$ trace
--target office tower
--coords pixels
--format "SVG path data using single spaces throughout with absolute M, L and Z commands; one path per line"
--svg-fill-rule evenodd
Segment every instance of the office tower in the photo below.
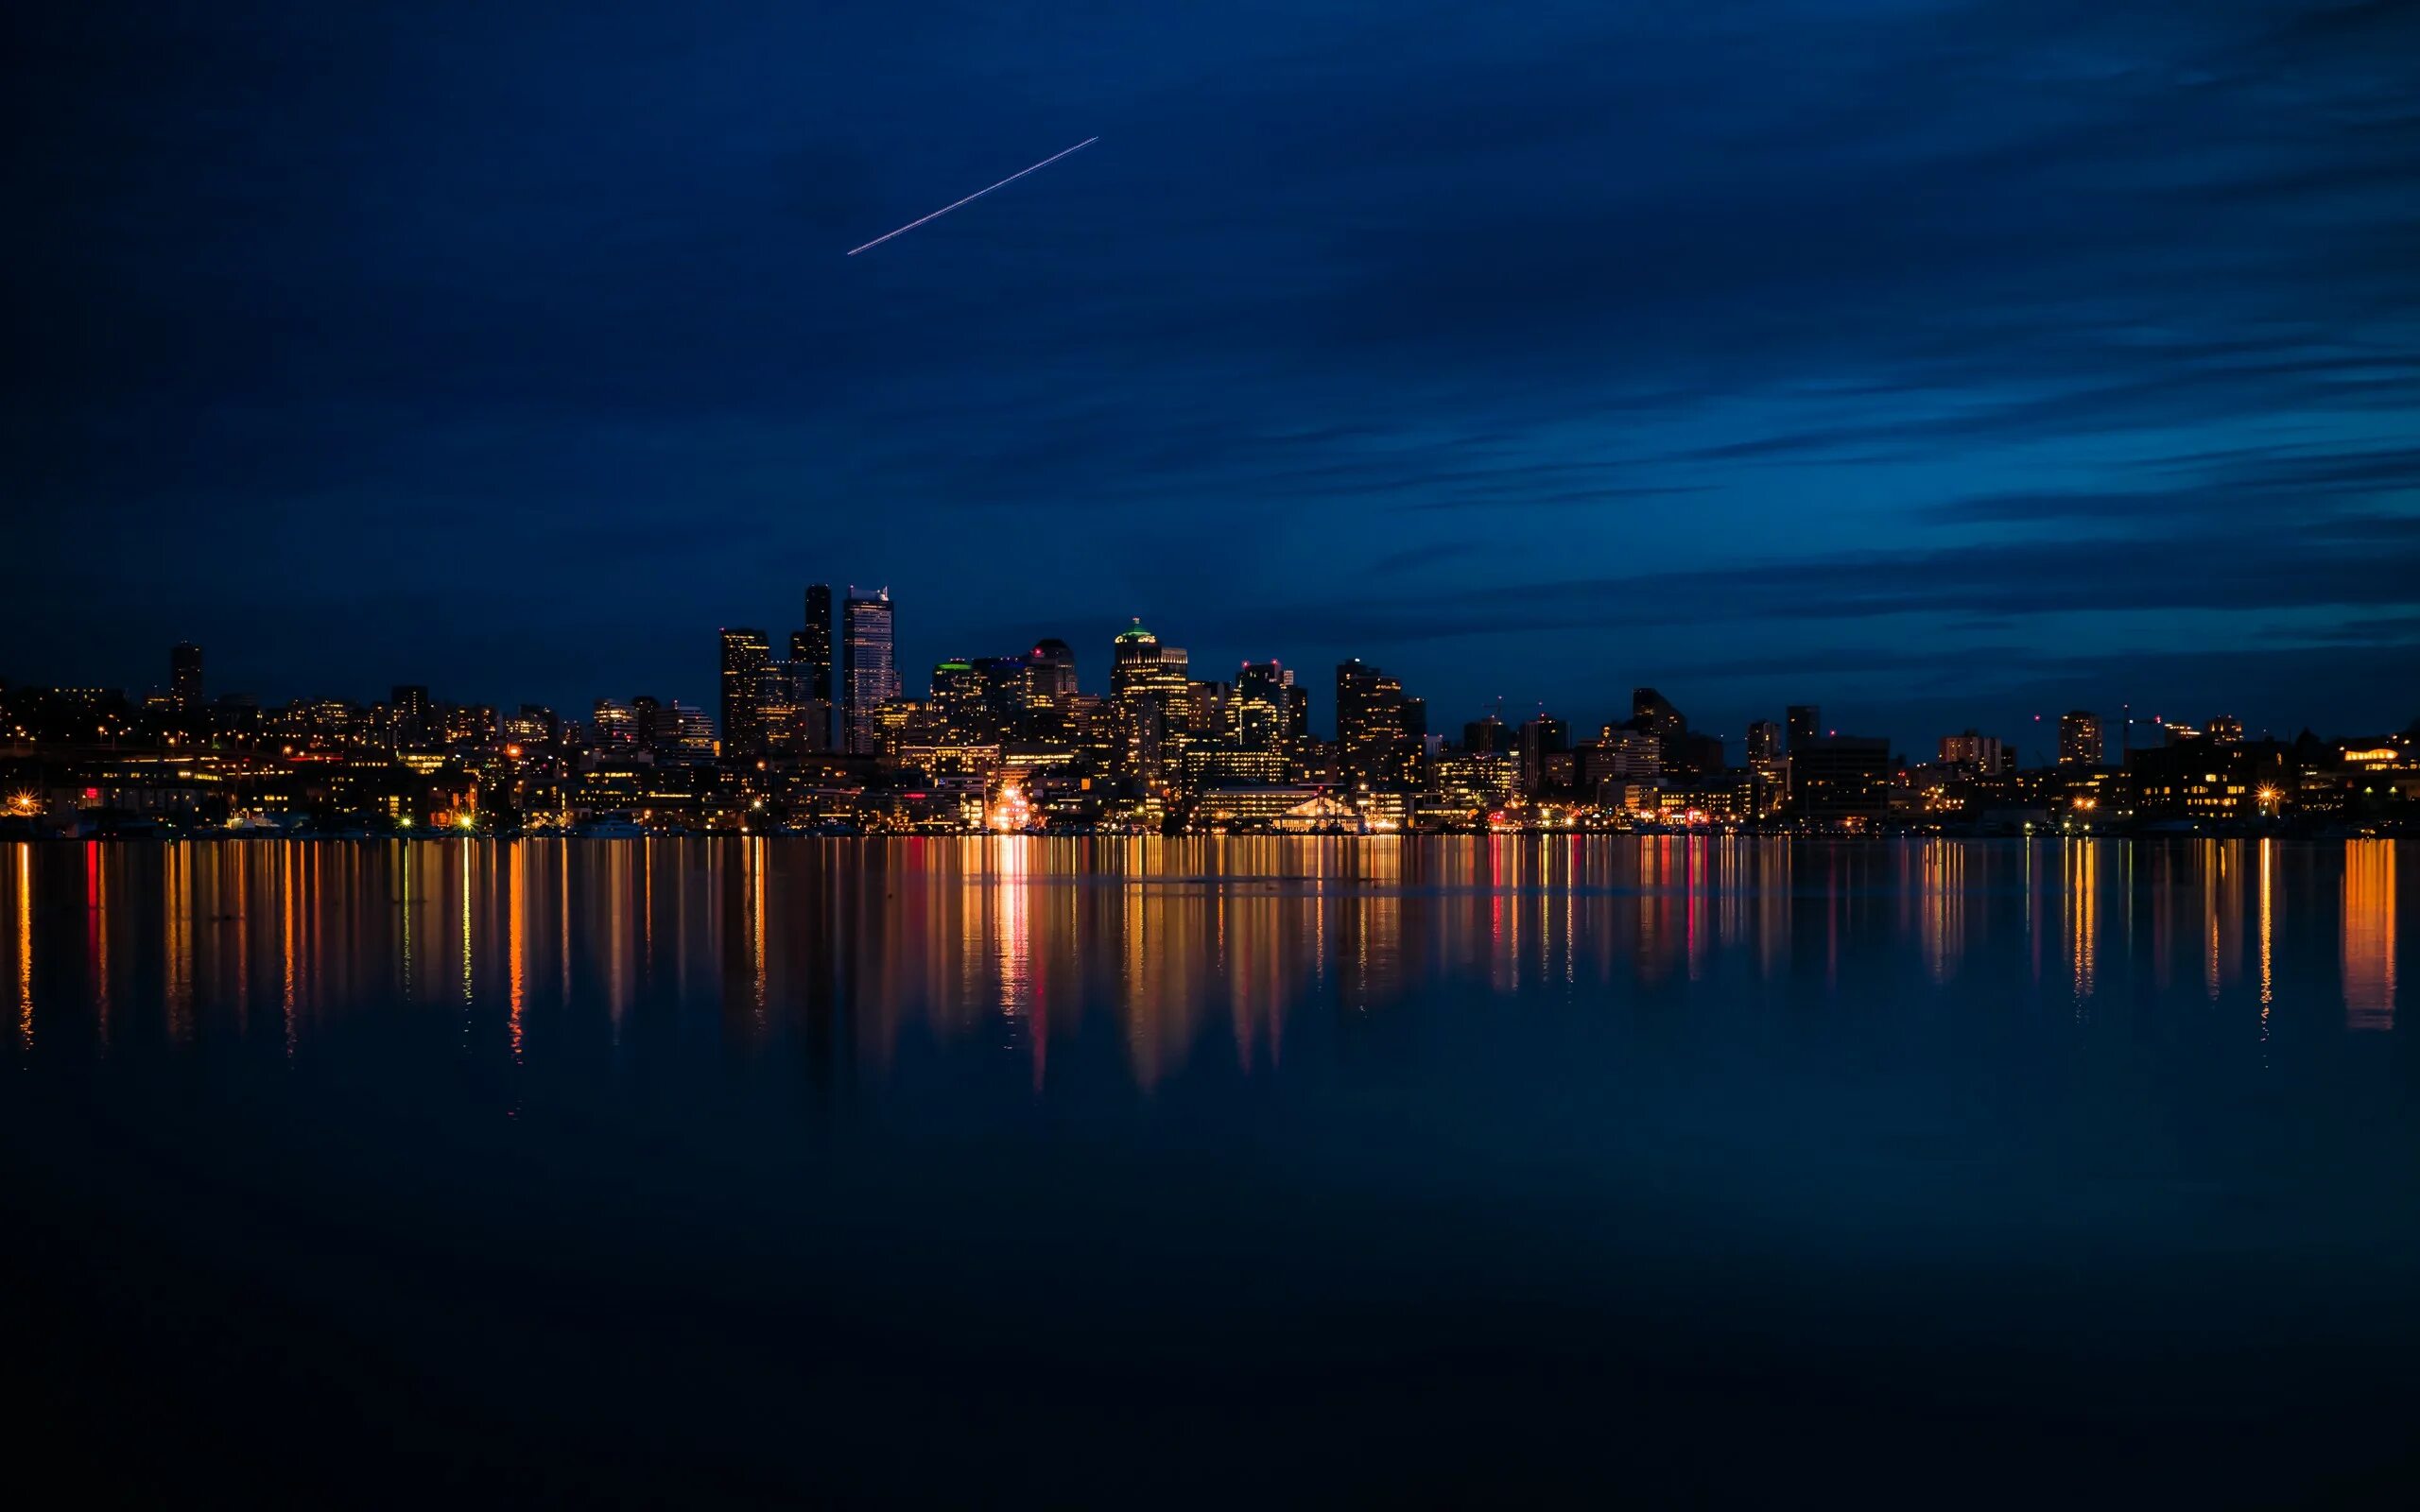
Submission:
M 1114 639 L 1111 696 L 1115 702 L 1130 703 L 1141 697 L 1174 703 L 1186 696 L 1190 682 L 1187 654 L 1184 649 L 1166 645 L 1137 620 Z
M 763 749 L 770 753 L 788 754 L 828 750 L 830 743 L 830 705 L 813 696 L 817 670 L 809 663 L 794 660 L 769 662 L 763 677 L 759 709 L 763 736 Z
M 2059 764 L 2064 766 L 2088 768 L 2099 767 L 2105 759 L 2105 734 L 2099 715 L 2087 711 L 2071 711 L 2061 717 L 2059 738 Z
M 1768 719 L 1751 723 L 1747 735 L 1747 760 L 1751 815 L 1761 819 L 1778 814 L 1788 796 L 1788 759 L 1783 749 L 1781 726 Z
M 189 643 L 179 643 L 170 652 L 170 694 L 177 705 L 187 710 L 199 707 L 203 697 L 203 655 L 201 646 Z
M 1562 720 L 1542 713 L 1523 723 L 1518 731 L 1521 785 L 1524 792 L 1535 795 L 1550 785 L 1549 779 L 1558 765 L 1554 758 L 1569 756 L 1569 727 Z
M 1650 734 L 1657 740 L 1664 767 L 1669 770 L 1684 770 L 1690 765 L 1687 745 L 1688 726 L 1685 715 L 1653 687 L 1640 687 L 1634 690 L 1631 728 Z
M 640 745 L 636 713 L 630 705 L 610 699 L 601 698 L 595 701 L 592 713 L 593 740 L 597 747 L 620 749 L 634 748 Z
M 1878 818 L 1888 811 L 1891 767 L 1888 739 L 1849 736 L 1818 736 L 1793 746 L 1789 755 L 1789 776 L 1793 806 L 1807 817 L 1827 820 L 1867 820 Z
M 808 696 L 828 704 L 833 698 L 833 594 L 828 585 L 815 584 L 804 590 L 803 628 L 793 636 L 790 661 L 801 664 L 807 677 Z
M 1229 706 L 1231 733 L 1238 749 L 1290 754 L 1292 747 L 1289 703 L 1294 688 L 1293 672 L 1273 660 L 1264 663 L 1242 663 Z
M 651 750 L 671 748 L 676 732 L 666 718 L 664 706 L 660 700 L 650 696 L 636 696 L 631 701 L 636 744 L 641 747 Z
M 1495 713 L 1490 713 L 1481 719 L 1465 723 L 1462 733 L 1462 748 L 1474 753 L 1496 753 L 1512 751 L 1514 743 L 1512 729 Z
M 976 685 L 976 733 L 986 742 L 1005 742 L 1021 738 L 1028 728 L 1029 663 L 1026 656 L 975 658 L 971 666 Z
M 710 759 L 716 750 L 713 720 L 702 710 L 683 705 L 676 700 L 658 713 L 658 754 L 699 760 Z
M 389 704 L 396 741 L 404 745 L 417 745 L 426 741 L 431 732 L 433 707 L 428 689 L 424 685 L 395 685 L 390 690 Z
M 1418 784 L 1426 729 L 1425 701 L 1406 696 L 1399 679 L 1356 658 L 1336 667 L 1339 759 L 1348 777 L 1377 786 L 1412 786 Z
M 930 701 L 948 738 L 962 741 L 977 738 L 981 723 L 981 685 L 972 662 L 959 658 L 937 662 L 930 677 Z
M 1182 746 L 1193 713 L 1187 654 L 1181 648 L 1166 646 L 1137 619 L 1113 642 L 1112 699 L 1122 713 L 1125 730 L 1124 765 L 1131 774 L 1147 782 L 1156 781 L 1175 765 L 1171 743 Z
M 842 683 L 845 749 L 852 754 L 879 754 L 880 743 L 873 712 L 884 703 L 900 697 L 901 685 L 894 660 L 894 614 L 887 587 L 863 595 L 852 586 L 842 610 Z
M 1066 642 L 1056 638 L 1047 638 L 1038 643 L 1028 655 L 1028 702 L 1029 708 L 1063 711 L 1067 702 L 1078 691 L 1075 654 Z
M 1803 743 L 1820 738 L 1822 734 L 1821 708 L 1817 705 L 1789 705 L 1786 713 L 1788 750 L 1794 751 Z
M 1998 738 L 1983 736 L 1971 728 L 1958 735 L 1943 737 L 1939 744 L 1937 759 L 1941 765 L 1961 767 L 1975 775 L 1997 774 L 2003 764 L 2003 744 Z
M 720 631 L 720 706 L 723 755 L 748 756 L 759 753 L 767 747 L 764 708 L 767 678 L 771 665 L 768 637 L 761 629 L 739 627 Z
M 791 664 L 793 718 L 796 741 L 808 749 L 822 750 L 831 747 L 830 724 L 834 696 L 833 593 L 828 585 L 815 583 L 804 591 L 804 626 L 789 638 L 789 661 Z M 815 729 L 820 718 L 821 730 Z
M 2243 728 L 2239 719 L 2227 715 L 2222 715 L 2212 718 L 2205 724 L 2204 732 L 2207 739 L 2225 743 L 2240 743 L 2243 739 Z

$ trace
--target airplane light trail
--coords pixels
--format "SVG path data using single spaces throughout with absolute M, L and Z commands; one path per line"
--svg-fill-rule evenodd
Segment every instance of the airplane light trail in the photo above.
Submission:
M 1084 140 L 1025 169 L 930 214 L 850 250 L 846 255 L 854 256 L 925 224 L 1073 153 L 1100 139 L 1096 136 Z

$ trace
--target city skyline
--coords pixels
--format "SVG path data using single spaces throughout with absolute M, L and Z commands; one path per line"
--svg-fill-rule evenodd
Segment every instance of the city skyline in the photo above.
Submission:
M 647 683 L 631 683 L 560 700 L 511 696 L 444 698 L 457 707 L 547 709 L 565 720 L 586 720 L 594 709 L 635 698 L 666 711 L 712 709 L 715 736 L 732 749 L 763 744 L 752 695 L 737 700 L 742 711 L 735 731 L 735 675 L 751 689 L 776 674 L 789 679 L 803 719 L 808 700 L 821 702 L 829 745 L 810 747 L 844 754 L 876 755 L 873 713 L 883 701 L 930 702 L 938 683 L 908 679 L 919 664 L 936 679 L 944 668 L 1004 656 L 1038 665 L 1046 660 L 1066 691 L 1115 696 L 1120 687 L 1120 653 L 1140 634 L 1158 644 L 1135 615 L 1104 637 L 1095 658 L 1058 633 L 1034 637 L 1028 647 L 955 652 L 921 664 L 895 655 L 896 603 L 888 588 L 865 590 L 817 583 L 804 587 L 798 626 L 725 626 L 715 630 L 720 652 L 704 678 L 717 691 L 703 699 Z M 2103 755 L 2159 743 L 2166 729 L 2226 726 L 2239 738 L 2290 740 L 2306 731 L 2324 736 L 2401 733 L 2420 729 L 2420 714 L 2364 726 L 2335 726 L 2308 718 L 2279 724 L 2243 718 L 2231 707 L 2195 707 L 2179 700 L 2089 702 L 2020 715 L 2003 730 L 1958 713 L 1955 700 L 1943 700 L 1949 722 L 1908 734 L 1879 728 L 1858 711 L 1821 698 L 1749 712 L 1735 723 L 1685 715 L 1684 729 L 1722 741 L 1726 762 L 1754 763 L 1760 729 L 1786 746 L 1813 735 L 1878 738 L 1911 764 L 1929 762 L 1937 743 L 1980 736 L 2026 765 L 2060 765 L 2082 748 L 2069 722 L 2083 716 Z M 1500 717 L 1508 730 L 1537 716 L 1583 732 L 1638 718 L 1635 695 L 1661 695 L 1644 681 L 1606 687 L 1601 707 L 1517 706 L 1507 700 L 1485 700 L 1460 713 L 1408 689 L 1411 681 L 1351 656 L 1336 663 L 1332 681 L 1316 665 L 1278 656 L 1240 659 L 1224 678 L 1222 663 L 1198 662 L 1179 648 L 1174 678 L 1204 679 L 1247 692 L 1255 674 L 1282 674 L 1299 705 L 1290 718 L 1341 739 L 1340 697 L 1312 695 L 1313 687 L 1342 694 L 1347 668 L 1365 670 L 1422 710 L 1422 731 L 1452 747 L 1467 728 Z M 233 696 L 278 708 L 335 697 L 365 709 L 387 706 L 406 692 L 428 700 L 433 684 L 392 682 L 369 675 L 367 694 L 330 689 L 273 698 L 230 683 L 214 673 L 203 695 L 203 645 L 182 640 L 167 649 L 160 680 L 44 679 L 0 666 L 0 689 L 109 689 L 139 708 L 148 696 L 186 703 Z M 850 612 L 854 607 L 873 618 L 863 643 L 878 660 L 862 680 L 864 718 L 852 716 Z
M 2400 726 L 2420 657 L 2420 537 L 2413 534 L 2405 71 L 2420 32 L 2409 7 L 2273 4 L 2062 9 L 1992 3 L 1770 11 L 1753 27 L 1687 13 L 1324 7 L 1282 48 L 1253 15 L 1037 17 L 1006 31 L 986 9 L 728 17 L 486 15 L 426 27 L 238 5 L 182 23 L 112 8 L 35 19 L 8 66 L 43 145 L 0 169 L 16 215 L 4 352 L 10 572 L 0 641 L 11 676 L 97 681 L 182 638 L 217 647 L 225 678 L 276 698 L 415 679 L 498 701 L 645 685 L 711 707 L 696 626 L 781 624 L 802 579 L 888 583 L 901 603 L 901 666 L 1146 618 L 1205 663 L 1377 662 L 1457 719 L 1494 700 L 1578 712 L 1637 681 L 1673 688 L 1726 730 L 1818 689 L 1893 738 L 2128 699 L 2229 712 L 2254 725 Z M 846 249 L 1065 144 L 1099 135 L 1080 158 L 853 260 Z M 827 63 L 809 92 L 776 59 Z

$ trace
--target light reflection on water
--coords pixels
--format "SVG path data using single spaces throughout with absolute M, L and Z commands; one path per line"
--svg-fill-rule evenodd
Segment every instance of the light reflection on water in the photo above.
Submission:
M 2359 1033 L 2392 1031 L 2398 1008 L 2399 848 L 2394 842 L 2133 844 L 2095 841 L 1824 846 L 1768 837 L 1501 838 L 1374 842 L 1340 839 L 482 842 L 13 847 L 0 872 L 19 1052 L 104 1056 L 130 1040 L 177 1046 L 249 1034 L 259 1013 L 274 1014 L 285 1054 L 299 1057 L 346 1015 L 452 1002 L 461 1014 L 462 1052 L 522 1061 L 598 1022 L 616 1044 L 640 1003 L 714 1009 L 721 1037 L 742 1051 L 844 1018 L 849 1058 L 878 1072 L 911 1033 L 946 1051 L 1023 1057 L 1037 1091 L 1050 1087 L 1053 1043 L 1108 1016 L 1133 1084 L 1148 1089 L 1211 1053 L 1252 1074 L 1281 1068 L 1291 1018 L 1316 1001 L 1351 1015 L 1383 1014 L 1409 992 L 1458 986 L 1492 997 L 1718 996 L 1756 982 L 1838 994 L 1847 969 L 1858 989 L 2055 1003 L 2088 1020 L 2111 1000 L 2163 1002 L 2182 985 L 2220 1010 L 2241 1004 L 2244 1039 L 2265 1042 L 2281 1015 Z
M 10 1349 L 140 1449 L 165 1432 L 173 1483 L 350 1482 L 418 1443 L 445 1500 L 473 1462 L 577 1500 L 685 1505 L 735 1483 L 780 1505 L 825 1502 L 837 1472 L 876 1500 L 999 1501 L 1003 1465 L 1101 1504 L 1208 1475 L 1216 1501 L 1502 1501 L 1506 1466 L 1640 1500 L 1640 1465 L 1770 1467 L 1778 1484 L 1901 1482 L 1927 1503 L 1987 1474 L 2006 1498 L 2285 1503 L 2399 1452 L 2420 1398 L 2420 1057 L 2400 1002 L 2404 850 L 2385 842 L 1799 844 L 1757 837 L 1633 838 L 475 842 L 21 846 L 0 850 L 0 984 L 18 1003 L 0 1129 L 16 1228 L 0 1255 Z M 2122 1477 L 2042 1446 L 2125 1445 Z

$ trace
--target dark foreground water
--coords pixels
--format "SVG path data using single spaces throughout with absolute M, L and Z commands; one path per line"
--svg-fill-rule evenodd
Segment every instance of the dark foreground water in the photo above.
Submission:
M 1731 1499 L 1786 1503 L 2394 1503 L 2420 1474 L 2420 1036 L 2409 997 L 2420 849 L 2379 842 L 1792 844 L 1773 839 L 586 842 L 0 847 L 0 991 L 13 1026 L 0 1097 L 10 1478 L 64 1471 L 84 1499 L 611 1500 L 677 1503 L 882 1499 L 1112 1503 Z

